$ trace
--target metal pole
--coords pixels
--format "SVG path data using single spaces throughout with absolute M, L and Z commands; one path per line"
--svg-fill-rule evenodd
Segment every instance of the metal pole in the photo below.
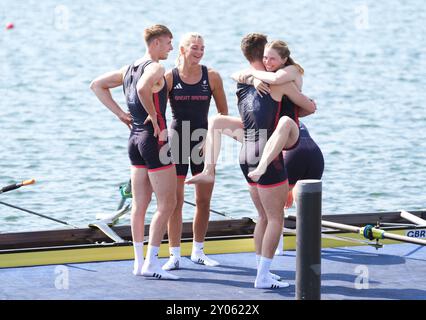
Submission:
M 296 300 L 321 300 L 321 214 L 322 182 L 319 180 L 302 180 L 297 182 L 296 189 L 296 201 L 297 209 L 296 232 Z

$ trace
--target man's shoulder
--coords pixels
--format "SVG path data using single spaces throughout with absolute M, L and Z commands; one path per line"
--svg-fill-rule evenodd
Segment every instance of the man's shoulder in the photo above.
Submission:
M 144 74 L 151 75 L 161 75 L 161 76 L 165 74 L 165 69 L 163 65 L 162 65 L 158 62 L 153 61 L 153 62 L 150 63 L 145 67 Z

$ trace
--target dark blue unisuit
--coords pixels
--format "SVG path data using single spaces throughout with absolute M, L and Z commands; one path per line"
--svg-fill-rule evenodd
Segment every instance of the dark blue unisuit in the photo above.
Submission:
M 264 148 L 267 141 L 272 134 L 279 120 L 281 108 L 281 102 L 275 101 L 269 94 L 261 97 L 253 86 L 239 83 L 237 87 L 238 108 L 243 124 L 245 134 L 244 141 L 240 154 L 240 167 L 247 181 L 251 185 L 257 185 L 248 177 L 248 173 L 257 167 Z M 287 173 L 284 164 L 282 153 L 269 164 L 266 171 L 261 177 L 257 183 L 258 187 L 273 187 L 287 182 Z
M 300 127 L 299 142 L 296 148 L 284 152 L 284 160 L 288 175 L 289 183 L 290 186 L 294 186 L 298 180 L 311 179 L 321 179 L 324 169 L 324 158 L 320 148 L 311 137 L 305 125 L 300 122 Z
M 204 140 L 205 140 L 208 126 L 208 114 L 212 95 L 212 91 L 209 82 L 207 66 L 201 66 L 202 74 L 200 81 L 194 84 L 187 84 L 180 78 L 178 68 L 172 69 L 173 80 L 172 87 L 169 93 L 169 97 L 173 118 L 169 134 L 170 136 L 172 158 L 176 166 L 176 170 L 178 178 L 186 178 L 190 163 L 192 176 L 202 172 L 204 167 L 204 157 L 201 147 Z
M 137 65 L 133 64 L 128 67 L 123 80 L 123 90 L 126 98 L 126 102 L 132 119 L 132 128 L 129 139 L 128 146 L 128 153 L 132 165 L 139 168 L 146 168 L 149 170 L 159 170 L 170 166 L 171 162 L 169 146 L 167 142 L 167 136 L 163 136 L 153 137 L 154 130 L 151 122 L 144 124 L 148 115 L 139 98 L 137 91 L 137 83 L 143 74 L 146 67 L 154 61 L 148 60 Z M 157 122 L 162 132 L 166 127 L 166 119 L 165 115 L 167 103 L 167 85 L 164 78 L 164 87 L 158 92 L 153 94 L 153 100 L 157 115 Z

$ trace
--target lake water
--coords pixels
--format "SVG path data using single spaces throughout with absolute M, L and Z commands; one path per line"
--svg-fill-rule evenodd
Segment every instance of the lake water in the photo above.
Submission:
M 241 37 L 250 32 L 263 32 L 273 39 L 281 39 L 288 42 L 294 56 L 306 70 L 303 92 L 317 101 L 318 113 L 303 120 L 322 149 L 326 164 L 323 180 L 323 214 L 407 210 L 418 210 L 426 207 L 426 48 L 426 11 L 423 1 L 390 0 L 386 1 L 255 1 L 194 1 L 89 1 L 75 0 L 15 1 L 1 0 L 0 5 L 0 97 L 0 186 L 28 178 L 36 178 L 36 185 L 1 195 L 1 200 L 83 226 L 92 221 L 97 213 L 114 211 L 119 201 L 118 185 L 129 178 L 129 162 L 127 156 L 128 129 L 100 103 L 89 89 L 89 84 L 96 76 L 130 63 L 145 54 L 141 35 L 144 28 L 156 23 L 166 24 L 175 35 L 174 50 L 164 65 L 168 69 L 174 65 L 180 36 L 187 31 L 198 31 L 205 37 L 206 51 L 203 63 L 219 71 L 223 79 L 231 115 L 237 115 L 235 86 L 229 76 L 246 65 L 239 48 Z M 236 216 L 256 216 L 236 157 L 224 157 L 218 166 L 218 175 L 212 202 L 213 209 Z M 62 228 L 61 225 L 0 205 L 0 232 Z M 225 154 L 236 154 L 239 147 L 229 141 L 224 144 Z M 125 108 L 122 90 L 113 90 L 113 97 Z M 185 205 L 184 218 L 191 219 L 194 208 Z M 193 187 L 186 190 L 187 200 L 193 201 Z M 14 22 L 13 30 L 5 30 L 6 22 Z M 128 215 L 120 223 L 130 223 Z M 149 210 L 151 215 L 155 208 L 155 201 Z M 212 219 L 222 219 L 219 215 L 212 214 Z M 212 103 L 211 116 L 217 110 Z

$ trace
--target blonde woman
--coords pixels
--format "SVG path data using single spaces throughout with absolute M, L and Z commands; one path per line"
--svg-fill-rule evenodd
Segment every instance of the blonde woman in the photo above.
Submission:
M 168 223 L 168 231 L 170 259 L 163 267 L 164 270 L 178 269 L 180 261 L 180 246 L 182 227 L 182 209 L 184 201 L 184 183 L 190 167 L 193 177 L 204 170 L 204 156 L 202 150 L 208 127 L 208 116 L 211 98 L 214 98 L 218 113 L 228 115 L 228 107 L 221 77 L 218 72 L 201 64 L 200 63 L 204 55 L 205 46 L 203 36 L 193 32 L 183 35 L 179 45 L 179 54 L 176 67 L 169 71 L 165 75 L 169 93 L 169 100 L 172 110 L 173 120 L 169 132 L 173 162 L 175 163 L 177 176 L 177 206 Z M 193 262 L 210 266 L 215 266 L 220 263 L 206 256 L 203 251 L 205 235 L 207 231 L 210 211 L 210 204 L 213 188 L 213 183 L 196 185 L 195 190 L 196 207 L 193 224 L 193 231 L 194 237 L 191 258 Z

